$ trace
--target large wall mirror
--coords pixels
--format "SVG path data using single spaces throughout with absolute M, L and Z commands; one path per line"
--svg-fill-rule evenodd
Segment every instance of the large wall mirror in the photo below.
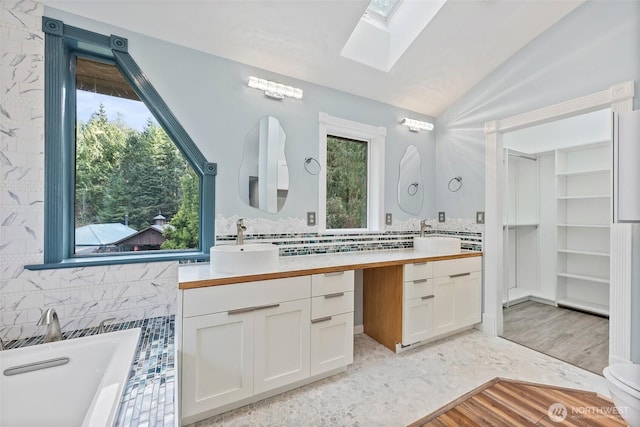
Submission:
M 276 213 L 281 210 L 286 200 L 289 187 L 289 175 L 287 163 L 285 156 L 285 146 L 286 136 L 278 119 L 271 116 L 266 116 L 261 118 L 258 124 L 248 134 L 245 140 L 242 161 L 239 174 L 239 191 L 241 199 L 248 205 L 269 213 Z
M 407 148 L 400 162 L 400 168 L 398 184 L 398 202 L 401 209 L 405 212 L 414 215 L 419 215 L 422 209 L 424 194 L 424 186 L 421 171 L 421 157 L 416 147 L 410 144 Z

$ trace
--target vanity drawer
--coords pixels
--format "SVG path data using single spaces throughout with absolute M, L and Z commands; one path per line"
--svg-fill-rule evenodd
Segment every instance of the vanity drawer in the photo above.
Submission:
M 297 276 L 299 277 L 284 278 L 234 284 L 198 288 L 183 291 L 183 317 L 188 317 L 267 305 L 296 300 L 310 298 L 310 276 Z
M 353 269 L 348 271 L 335 272 L 329 273 L 312 275 L 311 280 L 312 296 L 317 296 L 342 292 L 354 291 L 354 273 Z
M 354 311 L 354 294 L 353 290 L 348 292 L 340 292 L 321 296 L 313 297 L 311 301 L 311 318 L 312 320 Z
M 418 263 L 410 263 L 404 265 L 404 282 L 423 279 L 433 277 L 433 262 L 420 262 Z
M 435 262 L 434 271 L 434 277 L 438 277 L 453 276 L 482 270 L 482 257 L 478 256 L 479 257 L 464 258 Z
M 403 299 L 406 300 L 423 297 L 424 296 L 429 296 L 434 294 L 434 282 L 432 278 L 426 279 L 417 279 L 413 281 L 404 281 L 404 288 Z

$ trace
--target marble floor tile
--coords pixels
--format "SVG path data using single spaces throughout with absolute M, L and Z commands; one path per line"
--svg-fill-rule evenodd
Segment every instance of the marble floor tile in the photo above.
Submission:
M 600 376 L 498 337 L 489 337 L 476 329 L 396 355 L 364 334 L 355 335 L 354 362 L 344 373 L 226 413 L 195 423 L 193 427 L 231 426 L 404 426 L 424 416 L 452 400 L 497 376 L 592 391 L 608 396 L 605 380 Z

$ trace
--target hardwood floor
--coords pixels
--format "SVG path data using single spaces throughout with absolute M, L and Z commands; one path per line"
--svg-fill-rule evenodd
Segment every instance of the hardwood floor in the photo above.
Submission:
M 504 320 L 503 337 L 517 343 L 601 375 L 603 370 L 608 364 L 609 328 L 609 319 L 598 316 L 530 301 L 526 301 L 512 306 L 503 310 Z
M 495 378 L 421 419 L 413 423 L 408 427 L 421 427 L 460 426 L 473 427 L 496 426 L 553 426 L 564 425 L 577 426 L 626 426 L 612 402 L 592 392 L 577 390 L 500 378 Z

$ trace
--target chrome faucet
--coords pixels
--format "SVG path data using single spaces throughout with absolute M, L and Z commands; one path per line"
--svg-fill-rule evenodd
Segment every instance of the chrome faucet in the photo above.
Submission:
M 115 320 L 117 319 L 114 317 L 106 319 L 105 319 L 100 322 L 98 328 L 98 334 L 101 334 L 106 332 L 106 324 Z
M 426 220 L 421 220 L 420 225 L 420 237 L 424 237 L 425 231 L 428 228 L 432 229 L 432 226 L 426 223 Z
M 44 343 L 58 341 L 62 341 L 62 334 L 58 318 L 57 312 L 53 308 L 49 308 L 45 311 L 44 311 L 40 319 L 37 324 L 39 326 L 47 325 L 47 330 L 44 339 Z
M 241 246 L 244 242 L 244 231 L 246 231 L 246 227 L 244 224 L 244 220 L 245 219 L 241 218 L 237 220 L 237 237 L 236 244 Z

